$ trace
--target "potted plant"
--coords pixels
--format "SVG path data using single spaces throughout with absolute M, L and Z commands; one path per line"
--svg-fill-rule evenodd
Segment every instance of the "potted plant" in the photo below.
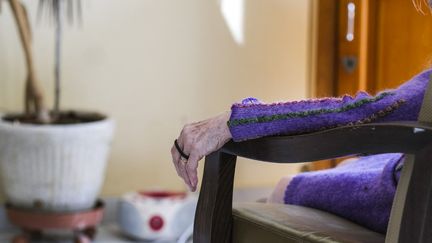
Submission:
M 66 1 L 60 0 L 40 0 L 39 5 L 43 8 L 49 7 L 55 20 L 56 34 L 56 56 L 55 75 L 56 85 L 55 104 L 52 110 L 47 108 L 42 90 L 38 82 L 33 61 L 31 42 L 31 34 L 29 22 L 25 7 L 19 0 L 9 0 L 10 5 L 18 28 L 27 68 L 27 78 L 25 88 L 25 94 L 24 111 L 20 113 L 3 115 L 0 120 L 0 172 L 7 201 L 15 207 L 55 212 L 65 212 L 85 210 L 91 208 L 95 203 L 104 179 L 106 163 L 114 127 L 113 121 L 104 115 L 94 112 L 72 111 L 65 111 L 60 109 L 60 82 L 61 34 L 64 8 L 69 7 L 80 8 L 80 1 L 67 1 L 67 5 L 76 4 L 78 6 L 64 6 Z

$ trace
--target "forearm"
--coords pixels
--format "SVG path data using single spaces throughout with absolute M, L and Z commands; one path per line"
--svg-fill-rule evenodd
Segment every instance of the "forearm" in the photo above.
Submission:
M 228 125 L 234 141 L 239 141 L 273 135 L 288 135 L 312 132 L 335 127 L 373 122 L 411 120 L 416 120 L 419 112 L 426 85 L 429 79 L 430 71 L 426 71 L 418 75 L 408 82 L 396 89 L 382 92 L 375 96 L 371 96 L 364 92 L 359 92 L 355 97 L 347 96 L 339 98 L 312 99 L 308 100 L 282 103 L 265 104 L 261 103 L 254 99 L 248 99 L 240 104 L 234 104 L 231 109 L 232 113 Z

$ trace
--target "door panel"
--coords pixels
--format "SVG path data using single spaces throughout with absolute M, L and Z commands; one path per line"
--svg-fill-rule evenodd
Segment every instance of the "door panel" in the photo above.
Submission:
M 379 0 L 378 2 L 378 28 L 376 41 L 377 43 L 377 51 L 376 55 L 377 65 L 376 80 L 375 78 L 376 87 L 376 91 L 396 87 L 413 76 L 429 66 L 432 54 L 432 16 L 430 12 L 425 15 L 418 12 L 413 6 L 412 1 L 406 0 Z
M 354 95 L 358 90 L 364 90 L 373 93 L 390 88 L 394 88 L 406 81 L 416 74 L 432 65 L 432 13 L 424 8 L 425 14 L 418 12 L 410 0 L 337 0 L 331 1 L 319 0 L 317 12 L 323 14 L 326 9 L 336 9 L 336 13 L 331 13 L 325 18 L 335 25 L 331 28 L 320 23 L 317 24 L 317 32 L 322 34 L 317 36 L 317 51 L 315 82 L 317 88 L 334 91 L 333 95 L 339 96 L 346 94 Z M 354 37 L 351 41 L 347 39 L 349 9 L 348 4 L 355 4 Z M 327 69 L 334 70 L 334 74 L 327 77 L 335 77 L 332 82 L 327 79 L 319 78 L 319 70 Z M 338 160 L 321 162 L 318 166 L 311 166 L 312 170 L 334 167 Z M 328 37 L 323 37 L 322 26 L 334 31 L 327 33 Z M 347 69 L 347 65 L 353 65 L 353 63 L 347 63 L 351 57 L 354 57 L 354 69 Z M 331 59 L 319 58 L 331 52 L 335 58 Z M 334 45 L 328 45 L 321 47 L 330 40 L 335 40 Z M 315 94 L 322 95 L 318 89 Z

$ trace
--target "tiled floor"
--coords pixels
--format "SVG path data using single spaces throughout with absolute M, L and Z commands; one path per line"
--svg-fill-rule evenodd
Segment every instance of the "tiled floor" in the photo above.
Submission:
M 98 233 L 96 238 L 95 243 L 119 243 L 142 242 L 151 242 L 149 241 L 137 241 L 124 237 L 119 230 L 115 223 L 115 220 L 117 199 L 110 198 L 112 199 L 105 199 L 106 205 L 106 211 L 104 220 L 102 225 L 98 229 Z M 235 202 L 254 201 L 264 198 L 268 196 L 271 190 L 270 188 L 256 188 L 252 189 L 241 189 L 235 191 L 233 197 Z M 12 227 L 6 222 L 5 223 L 6 218 L 3 210 L 0 210 L 0 243 L 5 243 L 10 242 L 11 238 L 19 231 Z M 54 240 L 48 241 L 44 240 L 46 241 L 36 243 L 70 243 L 73 241 L 63 240 Z M 164 243 L 175 243 L 174 241 L 170 242 L 164 241 Z M 162 241 L 158 241 L 157 243 L 162 243 Z M 152 241 L 152 243 L 156 243 L 156 241 Z

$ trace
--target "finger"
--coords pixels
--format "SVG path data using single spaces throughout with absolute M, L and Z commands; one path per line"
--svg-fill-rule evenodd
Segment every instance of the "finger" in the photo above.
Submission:
M 184 180 L 185 184 L 187 184 L 190 189 L 191 189 L 189 185 L 189 181 L 185 179 L 187 176 L 180 160 L 181 156 L 175 146 L 173 146 L 171 150 L 173 164 L 174 164 L 177 174 L 180 177 Z
M 181 162 L 182 165 L 181 168 L 182 173 L 184 170 L 185 181 L 189 187 L 190 190 L 193 191 L 193 187 L 192 182 L 189 177 L 187 173 L 187 164 L 189 163 L 190 155 L 195 149 L 194 148 L 193 143 L 193 139 L 190 135 L 190 128 L 185 127 L 182 132 L 178 140 L 178 145 L 182 148 L 182 152 L 188 156 L 187 161 Z
M 192 153 L 190 156 L 190 157 L 186 166 L 186 172 L 191 183 L 192 191 L 195 191 L 198 183 L 198 177 L 197 173 L 198 163 L 201 158 L 196 153 Z
M 180 172 L 185 183 L 188 187 L 189 190 L 192 191 L 192 185 L 190 181 L 186 171 L 187 161 L 183 162 L 182 160 L 181 162 L 179 157 L 179 166 Z
M 192 190 L 192 186 L 186 171 L 185 165 L 186 163 L 181 161 L 182 158 L 179 152 L 175 146 L 174 147 L 176 150 L 176 154 L 178 154 L 177 160 L 177 165 L 180 176 L 181 177 L 182 177 L 189 190 Z M 182 140 L 183 136 L 181 135 L 177 140 L 177 142 L 179 146 L 183 151 L 184 153 L 184 148 Z
M 180 155 L 177 150 L 175 146 L 173 145 L 172 149 L 171 147 L 171 152 L 173 165 L 174 165 L 178 176 L 181 176 L 179 169 L 178 163 L 177 159 L 178 159 Z

